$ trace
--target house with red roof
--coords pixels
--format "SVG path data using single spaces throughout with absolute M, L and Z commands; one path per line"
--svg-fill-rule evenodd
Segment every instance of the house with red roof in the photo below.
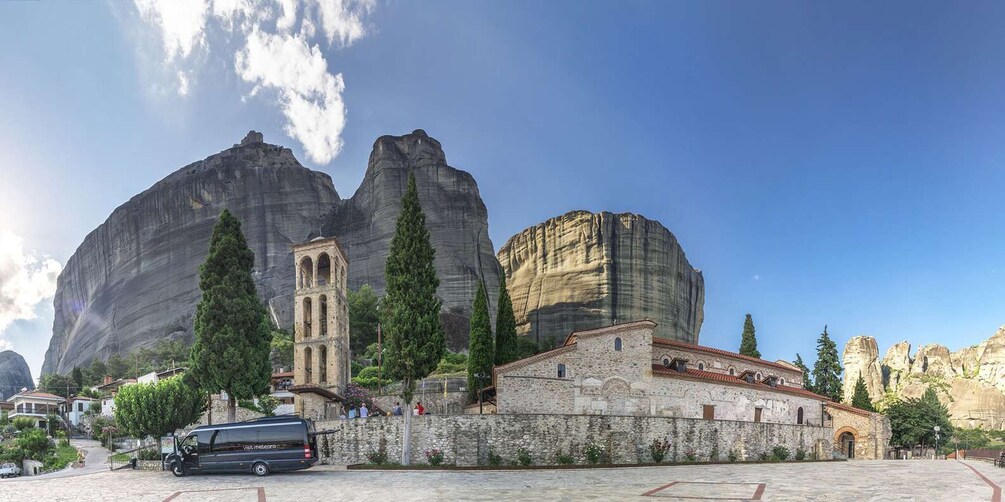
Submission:
M 65 402 L 65 399 L 56 395 L 39 391 L 23 391 L 8 398 L 7 401 L 13 405 L 13 411 L 9 412 L 9 418 L 23 417 L 27 417 L 35 420 L 37 428 L 45 428 L 47 424 L 47 416 L 51 413 L 60 414 L 62 411 L 61 405 Z

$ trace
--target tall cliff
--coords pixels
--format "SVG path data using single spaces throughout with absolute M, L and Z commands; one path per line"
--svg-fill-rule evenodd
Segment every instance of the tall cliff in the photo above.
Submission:
M 23 388 L 34 389 L 34 382 L 28 365 L 21 355 L 11 350 L 0 351 L 0 399 L 6 399 L 18 392 Z
M 845 399 L 849 401 L 855 381 L 848 375 L 857 375 L 860 371 L 866 379 L 870 397 L 874 402 L 890 397 L 913 398 L 921 396 L 928 387 L 934 387 L 943 403 L 948 406 L 953 422 L 958 426 L 970 428 L 979 426 L 992 429 L 1005 429 L 1005 325 L 992 336 L 978 345 L 952 352 L 945 346 L 934 344 L 920 346 L 912 357 L 910 344 L 906 341 L 895 344 L 888 349 L 882 360 L 878 360 L 879 349 L 873 337 L 855 337 L 846 344 L 844 356 L 845 376 Z M 874 378 L 877 361 L 882 385 L 876 386 L 870 383 Z
M 200 297 L 197 272 L 208 251 L 212 228 L 221 211 L 227 207 L 239 220 L 256 258 L 254 275 L 261 297 L 268 299 L 293 292 L 292 244 L 319 233 L 322 219 L 340 200 L 329 176 L 303 167 L 288 148 L 263 143 L 261 134 L 252 132 L 238 145 L 181 168 L 114 210 L 106 221 L 85 237 L 59 276 L 54 302 L 55 316 L 52 338 L 41 371 L 65 373 L 95 357 L 103 359 L 114 353 L 124 353 L 166 339 L 193 340 L 192 324 L 194 309 Z
M 438 293 L 443 301 L 442 319 L 446 333 L 448 347 L 454 350 L 466 350 L 469 317 L 478 282 L 482 280 L 489 295 L 490 309 L 494 321 L 500 270 L 489 235 L 487 210 L 480 196 L 477 184 L 469 173 L 449 166 L 440 143 L 420 129 L 402 136 L 382 136 L 375 141 L 363 181 L 352 197 L 341 204 L 326 219 L 322 230 L 325 236 L 336 236 L 349 257 L 349 288 L 356 289 L 367 283 L 382 295 L 385 287 L 384 270 L 409 173 L 414 173 L 431 240 L 436 250 L 435 265 L 440 281 Z
M 703 320 L 704 285 L 702 273 L 691 266 L 675 236 L 658 222 L 630 213 L 616 214 L 605 212 L 572 211 L 529 228 L 510 238 L 498 253 L 499 261 L 505 271 L 517 321 L 518 333 L 542 340 L 562 338 L 574 330 L 593 328 L 614 322 L 649 318 L 659 323 L 655 336 L 696 343 Z

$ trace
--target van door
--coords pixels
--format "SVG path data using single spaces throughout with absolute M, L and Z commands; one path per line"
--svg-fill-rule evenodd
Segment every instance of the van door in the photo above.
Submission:
M 199 443 L 200 457 L 199 461 L 201 470 L 206 471 L 217 471 L 222 470 L 222 460 L 226 450 L 225 431 L 219 430 L 213 431 L 206 431 L 200 434 Z

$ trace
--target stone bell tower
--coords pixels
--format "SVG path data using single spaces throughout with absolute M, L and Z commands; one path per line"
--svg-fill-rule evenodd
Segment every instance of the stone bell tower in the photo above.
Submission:
M 336 239 L 319 237 L 293 247 L 296 275 L 294 302 L 294 386 L 291 390 L 295 392 L 294 409 L 302 417 L 316 419 L 326 418 L 337 411 L 332 403 L 336 396 L 342 396 L 350 379 L 350 361 L 348 309 L 346 296 L 348 258 Z

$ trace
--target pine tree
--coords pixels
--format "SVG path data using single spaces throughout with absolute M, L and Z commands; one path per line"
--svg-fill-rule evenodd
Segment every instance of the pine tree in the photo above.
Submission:
M 802 372 L 803 376 L 803 385 L 805 389 L 812 391 L 813 389 L 813 384 L 811 376 L 811 372 L 802 359 L 800 354 L 797 353 L 797 356 L 794 365 L 799 368 Z
M 494 354 L 493 339 L 488 311 L 486 293 L 481 282 L 479 282 L 473 306 L 473 312 L 470 319 L 469 342 L 469 348 L 467 364 L 467 372 L 469 395 L 470 401 L 476 401 L 478 397 L 478 392 L 484 385 L 492 371 Z
M 836 345 L 830 338 L 827 332 L 826 325 L 817 342 L 817 358 L 813 371 L 814 391 L 819 394 L 830 398 L 835 401 L 842 401 L 842 384 L 840 376 L 842 371 Z
M 71 373 L 71 377 L 76 387 L 75 392 L 80 392 L 83 388 L 83 373 L 80 367 L 75 366 Z
M 755 330 L 751 315 L 748 313 L 746 316 L 743 329 L 741 343 L 739 351 L 740 354 L 760 359 L 761 355 L 757 348 L 757 344 L 755 334 Z
M 875 411 L 865 383 L 861 373 L 860 373 L 856 382 L 852 399 L 852 406 L 867 411 Z
M 497 366 L 514 361 L 519 358 L 518 351 L 518 341 L 516 333 L 516 323 L 512 303 L 506 285 L 505 275 L 501 275 L 500 280 L 500 285 L 496 326 L 495 355 L 494 361 Z
M 214 393 L 222 390 L 228 393 L 228 422 L 236 421 L 236 404 L 239 399 L 250 399 L 267 391 L 271 375 L 270 346 L 272 335 L 265 308 L 258 296 L 253 279 L 254 254 L 248 247 L 239 222 L 228 210 L 224 210 L 214 228 L 208 256 L 200 269 L 200 286 L 202 298 L 197 306 L 194 325 L 196 338 L 191 350 L 190 369 L 195 380 L 204 391 Z
M 402 382 L 401 397 L 410 411 L 416 382 L 434 370 L 444 354 L 445 348 L 444 335 L 439 316 L 442 302 L 436 295 L 439 282 L 434 265 L 435 250 L 431 244 L 424 214 L 421 208 L 414 175 L 410 173 L 385 268 L 386 289 L 381 314 L 383 334 L 386 351 L 385 363 L 389 377 Z M 405 413 L 405 429 L 402 451 L 402 464 L 408 465 L 410 461 L 410 413 Z

